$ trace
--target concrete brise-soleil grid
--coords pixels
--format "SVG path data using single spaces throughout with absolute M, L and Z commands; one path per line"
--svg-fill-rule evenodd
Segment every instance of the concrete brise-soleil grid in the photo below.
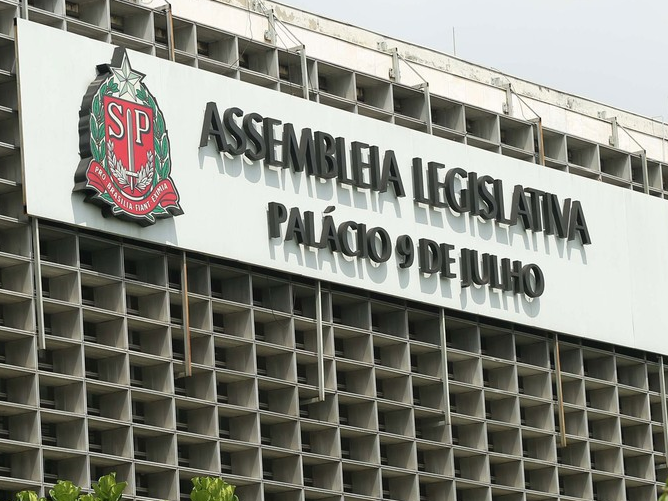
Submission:
M 188 279 L 192 374 L 186 377 L 180 252 L 40 223 L 40 253 L 46 350 L 37 350 L 31 228 L 23 214 L 12 20 L 23 10 L 17 1 L 0 0 L 0 319 L 0 488 L 5 498 L 26 487 L 44 493 L 60 477 L 84 486 L 110 470 L 129 483 L 127 495 L 160 499 L 188 498 L 191 476 L 218 474 L 236 485 L 241 501 L 362 500 L 431 501 L 650 500 L 666 476 L 664 375 L 658 356 L 562 337 L 559 345 L 565 431 L 561 429 L 553 335 L 508 325 L 493 325 L 451 312 L 336 287 L 322 288 L 325 400 L 319 403 L 315 282 L 188 254 Z M 423 91 L 308 58 L 310 99 L 421 131 L 536 163 L 536 124 L 431 94 L 429 111 Z M 299 57 L 292 52 L 176 18 L 176 61 L 298 96 L 303 91 Z M 165 13 L 119 0 L 74 1 L 42 0 L 29 3 L 30 20 L 167 58 Z M 546 166 L 664 197 L 668 194 L 660 161 L 648 160 L 645 180 L 641 156 L 551 130 L 544 130 Z M 441 346 L 441 316 L 444 312 L 447 346 Z

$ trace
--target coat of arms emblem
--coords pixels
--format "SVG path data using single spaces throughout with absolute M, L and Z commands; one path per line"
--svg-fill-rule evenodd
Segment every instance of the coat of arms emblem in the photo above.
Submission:
M 116 216 L 146 226 L 154 223 L 158 219 L 182 214 L 178 193 L 171 178 L 170 144 L 164 117 L 154 97 L 143 82 L 145 75 L 132 69 L 124 49 L 116 48 L 110 64 L 97 65 L 97 78 L 91 83 L 83 100 L 79 123 L 81 161 L 76 171 L 74 191 L 86 191 L 86 200 L 103 207 L 103 214 Z

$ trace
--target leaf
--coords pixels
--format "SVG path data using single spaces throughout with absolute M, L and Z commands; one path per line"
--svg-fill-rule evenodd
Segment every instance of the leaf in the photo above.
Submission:
M 164 121 L 163 117 L 161 113 L 158 113 L 158 114 L 155 121 L 156 122 L 155 129 L 155 134 L 159 136 L 163 135 L 164 129 Z
M 142 86 L 136 91 L 136 95 L 138 99 L 144 102 L 146 102 L 146 92 L 142 83 Z
M 160 177 L 163 178 L 169 176 L 170 170 L 170 159 L 168 158 L 162 163 L 162 167 Z
M 127 485 L 127 482 L 116 482 L 115 476 L 115 472 L 113 472 L 100 478 L 98 482 L 93 484 L 93 488 L 100 501 L 119 501 L 123 491 Z
M 49 495 L 53 501 L 76 501 L 79 496 L 80 492 L 80 488 L 68 480 L 59 480 L 53 488 L 49 490 Z
M 101 163 L 103 157 L 100 155 L 100 151 L 95 141 L 91 141 L 91 153 L 94 160 Z
M 16 493 L 16 500 L 19 501 L 38 501 L 38 496 L 36 492 L 32 491 L 25 490 Z
M 107 95 L 107 84 L 106 82 L 101 84 L 99 92 L 103 97 L 106 93 Z
M 193 489 L 190 496 L 191 501 L 210 501 L 210 494 L 205 490 L 197 490 Z
M 96 139 L 98 139 L 99 133 L 99 128 L 97 124 L 97 122 L 94 116 L 91 116 L 90 123 L 90 128 L 91 136 Z
M 238 501 L 238 497 L 234 493 L 236 487 L 224 481 L 220 478 L 208 477 L 196 477 L 192 479 L 193 485 L 193 489 L 191 493 L 191 501 Z
M 93 115 L 97 116 L 98 115 L 100 114 L 100 101 L 99 96 L 96 95 L 93 100 L 92 105 L 92 109 Z
M 162 137 L 161 143 L 162 155 L 160 155 L 164 158 L 168 157 L 169 153 L 169 144 L 168 139 L 166 134 L 165 133 Z

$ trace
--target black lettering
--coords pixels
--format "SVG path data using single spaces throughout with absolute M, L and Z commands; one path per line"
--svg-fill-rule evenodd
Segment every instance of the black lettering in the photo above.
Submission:
M 389 184 L 391 184 L 393 188 L 396 198 L 405 196 L 405 191 L 398 166 L 394 151 L 392 150 L 387 150 L 384 155 L 382 172 L 377 189 L 381 192 L 386 192 Z
M 440 247 L 441 260 L 441 274 L 442 278 L 446 278 L 451 279 L 456 277 L 455 273 L 451 271 L 451 265 L 455 263 L 456 260 L 450 256 L 450 252 L 454 250 L 454 246 L 449 244 L 441 243 L 439 247 Z
M 510 225 L 516 225 L 520 217 L 521 219 L 525 230 L 531 229 L 531 210 L 523 189 L 522 185 L 516 185 L 514 189 L 510 217 Z
M 283 167 L 283 163 L 278 157 L 276 147 L 280 145 L 281 141 L 276 138 L 274 126 L 281 125 L 281 121 L 268 117 L 263 118 L 263 133 L 265 144 L 266 155 L 265 156 L 265 161 L 267 165 L 279 167 Z
M 298 208 L 294 207 L 290 209 L 285 239 L 287 241 L 294 239 L 299 244 L 303 244 L 309 240 L 304 223 Z
M 337 168 L 338 173 L 337 173 L 340 184 L 354 184 L 354 180 L 348 176 L 348 171 L 345 139 L 341 137 L 337 137 L 335 141 L 336 145 L 336 157 L 338 169 Z
M 248 159 L 252 161 L 256 161 L 261 160 L 265 157 L 266 151 L 265 143 L 261 134 L 254 124 L 261 124 L 263 120 L 262 116 L 255 112 L 244 115 L 243 122 L 243 126 L 247 139 L 247 148 L 245 154 Z
M 359 225 L 352 221 L 347 221 L 339 225 L 337 232 L 339 243 L 341 248 L 341 252 L 346 256 L 351 257 L 359 257 L 362 253 L 362 249 L 360 248 L 359 229 Z M 356 249 L 353 249 L 350 245 L 349 238 L 350 234 L 348 230 L 352 230 L 355 234 Z
M 430 274 L 437 273 L 441 268 L 441 254 L 439 245 L 433 240 L 423 238 L 418 241 L 418 254 L 419 272 L 426 274 Z
M 335 156 L 335 140 L 331 135 L 324 132 L 316 131 L 314 134 L 315 149 L 317 162 L 317 175 L 322 178 L 329 179 L 336 177 L 338 169 Z
M 544 194 L 544 192 L 533 188 L 525 188 L 524 192 L 530 194 L 531 220 L 531 230 L 534 232 L 542 232 L 541 207 L 541 203 L 540 205 L 541 198 Z
M 206 106 L 200 140 L 200 147 L 206 147 L 210 136 L 215 140 L 218 151 L 223 152 L 228 151 L 228 144 L 224 132 L 224 128 L 219 115 L 216 103 L 214 102 L 208 102 Z
M 493 185 L 494 179 L 490 176 L 486 175 L 478 178 L 477 184 L 478 184 L 479 199 L 482 200 L 484 207 L 478 210 L 478 215 L 484 220 L 490 220 L 496 218 L 498 208 L 496 199 L 493 192 L 489 189 L 488 185 Z M 472 190 L 472 187 L 468 188 Z
M 466 202 L 465 194 L 460 195 L 460 200 L 457 200 L 455 189 L 456 177 L 463 178 L 467 177 L 467 172 L 463 169 L 459 167 L 448 170 L 445 177 L 445 195 L 447 203 L 454 212 L 461 213 L 467 212 L 469 209 Z
M 281 236 L 280 229 L 280 224 L 287 220 L 288 213 L 285 206 L 276 202 L 270 202 L 268 206 L 268 220 L 269 238 L 278 238 Z
M 592 244 L 583 210 L 579 201 L 573 201 L 571 207 L 569 223 L 568 240 L 570 241 L 575 239 L 576 233 L 579 234 L 582 245 Z
M 423 172 L 422 159 L 418 157 L 414 157 L 412 161 L 412 177 L 413 181 L 414 201 L 417 203 L 422 203 L 427 204 L 431 201 L 425 196 L 423 176 Z
M 367 242 L 367 247 L 368 255 L 373 262 L 380 263 L 385 262 L 390 258 L 392 247 L 390 237 L 386 230 L 380 227 L 374 227 L 369 229 L 366 236 Z M 380 249 L 377 247 L 380 243 Z
M 228 152 L 233 155 L 241 155 L 246 149 L 246 139 L 242 129 L 236 122 L 235 118 L 243 116 L 243 110 L 233 107 L 225 110 L 223 117 L 223 123 L 226 129 L 235 142 L 235 144 L 228 144 L 229 147 Z
M 542 295 L 544 291 L 545 285 L 544 275 L 540 267 L 535 264 L 530 264 L 522 267 L 523 285 L 526 295 L 530 298 L 536 298 Z M 531 279 L 533 274 L 533 280 Z
M 307 175 L 313 175 L 315 170 L 316 160 L 315 150 L 313 142 L 313 137 L 311 129 L 307 128 L 302 129 L 300 141 L 297 141 L 293 124 L 287 122 L 283 127 L 282 152 L 282 161 L 284 169 L 291 167 L 296 172 L 301 172 L 306 169 Z

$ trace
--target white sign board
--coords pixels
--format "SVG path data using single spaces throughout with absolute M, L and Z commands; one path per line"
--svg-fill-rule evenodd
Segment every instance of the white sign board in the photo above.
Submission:
M 663 337 L 667 324 L 660 314 L 668 299 L 664 284 L 668 282 L 668 203 L 654 198 L 481 150 L 139 53 L 126 52 L 131 71 L 143 74 L 142 82 L 158 103 L 169 138 L 170 171 L 155 179 L 169 179 L 178 192 L 183 214 L 159 220 L 150 226 L 103 215 L 99 206 L 86 202 L 84 192 L 72 192 L 80 154 L 79 113 L 87 91 L 98 76 L 95 66 L 112 62 L 115 47 L 36 24 L 18 20 L 18 55 L 25 190 L 28 214 L 288 272 L 550 330 L 667 354 Z M 271 167 L 266 160 L 252 161 L 246 156 L 220 152 L 214 139 L 199 147 L 208 102 L 214 103 L 221 117 L 231 107 L 294 125 L 298 141 L 303 127 L 343 138 L 350 169 L 353 141 L 377 146 L 381 161 L 391 150 L 406 194 L 398 197 L 394 186 L 383 192 L 319 178 L 293 168 Z M 444 165 L 439 177 L 454 167 L 502 181 L 507 213 L 510 209 L 515 184 L 579 202 L 592 242 L 582 246 L 580 234 L 573 240 L 526 229 L 522 223 L 511 225 L 413 200 L 417 195 L 411 169 L 414 157 L 422 159 L 425 183 L 429 161 Z M 337 227 L 346 220 L 383 229 L 390 238 L 391 256 L 384 263 L 299 243 L 282 212 L 277 219 L 280 237 L 271 238 L 267 211 L 278 204 L 301 215 L 312 212 L 318 239 L 324 218 L 330 216 Z M 483 286 L 462 287 L 461 249 L 471 249 L 541 268 L 545 290 L 536 298 Z M 401 235 L 409 235 L 415 247 L 421 238 L 450 245 L 452 279 L 437 273 L 421 273 L 417 262 L 402 269 L 403 258 L 394 245 Z M 120 104 L 112 105 L 105 125 L 108 139 L 115 138 L 120 159 L 126 132 L 138 145 L 150 122 L 160 134 L 156 111 L 131 117 Z M 152 181 L 139 168 L 120 161 L 116 166 L 126 168 L 122 183 Z M 133 76 L 127 72 L 124 81 L 116 69 L 117 96 Z M 125 99 L 142 100 L 127 89 Z M 166 157 L 157 148 L 155 165 Z M 371 150 L 366 148 L 359 157 L 366 161 Z M 465 186 L 466 178 L 457 178 L 456 186 Z M 115 190 L 124 189 L 115 177 Z

